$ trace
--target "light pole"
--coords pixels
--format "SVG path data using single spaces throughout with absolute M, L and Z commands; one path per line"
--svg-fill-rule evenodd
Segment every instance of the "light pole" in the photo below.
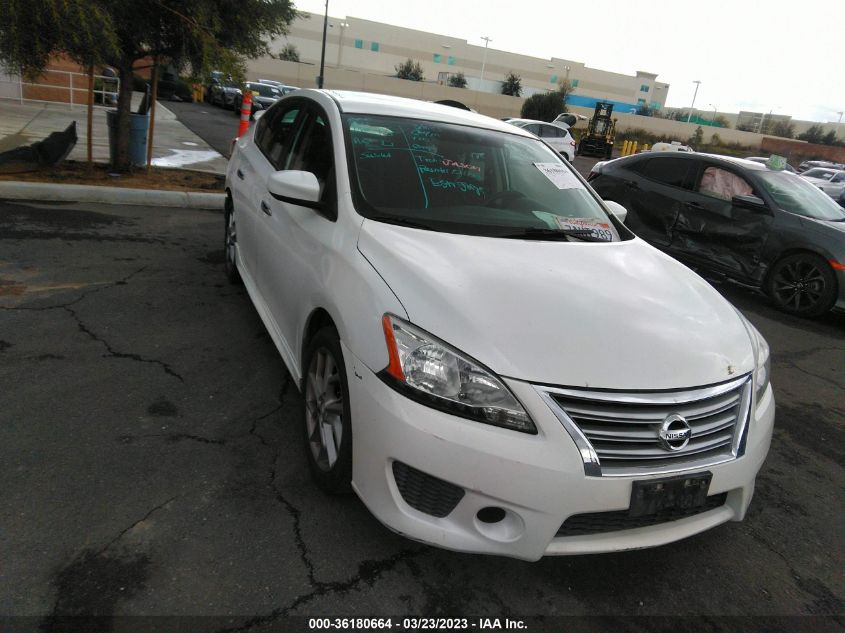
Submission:
M 709 104 L 709 107 L 712 107 L 714 110 L 713 118 L 711 120 L 711 126 L 715 125 L 715 120 L 717 112 L 717 108 L 715 105 L 711 104 Z
M 694 106 L 695 100 L 697 95 L 697 91 L 700 85 L 701 81 L 699 80 L 695 80 L 692 82 L 696 84 L 696 86 L 690 109 L 690 113 L 689 111 L 687 121 L 689 124 L 691 117 L 691 116 Z
M 489 43 L 492 39 L 486 36 L 479 38 L 485 40 L 485 47 L 484 51 L 479 84 L 480 89 L 483 82 L 485 68 L 487 52 Z
M 841 123 L 843 114 L 845 114 L 845 112 L 841 111 L 837 111 L 837 112 L 839 115 L 838 124 L 840 124 Z
M 327 32 L 328 24 L 327 20 L 328 12 L 328 0 L 325 1 L 325 11 L 323 28 L 320 67 L 320 72 L 317 78 L 317 86 L 319 89 L 323 89 L 324 79 L 324 73 L 325 53 Z

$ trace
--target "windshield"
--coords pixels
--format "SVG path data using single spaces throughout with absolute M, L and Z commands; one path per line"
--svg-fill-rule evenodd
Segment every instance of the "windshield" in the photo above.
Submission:
M 783 172 L 761 171 L 756 173 L 760 180 L 764 189 L 769 193 L 779 207 L 787 211 L 803 216 L 822 220 L 839 221 L 845 220 L 845 211 L 830 197 L 815 186 L 806 181 L 802 177 Z
M 361 214 L 371 219 L 444 232 L 528 239 L 614 241 L 631 237 L 626 231 L 622 236 L 601 206 L 562 159 L 540 141 L 518 135 L 444 123 L 368 115 L 346 115 L 344 120 L 349 137 L 354 168 L 350 175 L 356 192 L 356 206 Z
M 804 177 L 810 177 L 824 179 L 828 180 L 837 172 L 829 169 L 821 168 L 814 168 L 804 172 L 802 175 Z
M 268 85 L 258 83 L 254 83 L 249 85 L 250 89 L 254 92 L 258 92 L 260 96 L 265 97 L 276 97 L 280 95 L 279 91 L 276 87 Z

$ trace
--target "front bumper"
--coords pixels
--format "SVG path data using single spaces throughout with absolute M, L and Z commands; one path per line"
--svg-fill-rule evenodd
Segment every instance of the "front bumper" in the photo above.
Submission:
M 567 518 L 577 514 L 628 510 L 633 481 L 656 477 L 586 477 L 582 458 L 572 439 L 531 384 L 509 379 L 505 380 L 536 423 L 538 435 L 528 435 L 456 417 L 418 404 L 388 387 L 344 346 L 349 386 L 353 429 L 353 487 L 370 511 L 389 528 L 412 539 L 458 551 L 504 555 L 534 561 L 545 555 L 597 553 L 643 548 L 670 543 L 731 520 L 742 521 L 753 494 L 755 477 L 769 449 L 774 419 L 774 400 L 770 387 L 752 412 L 745 455 L 735 460 L 705 468 L 712 473 L 709 495 L 728 494 L 724 505 L 694 516 L 647 527 L 578 536 L 556 537 L 556 533 Z M 463 489 L 463 497 L 445 517 L 438 517 L 415 509 L 403 500 L 394 473 L 394 460 Z M 488 524 L 478 518 L 478 510 L 491 507 L 504 509 L 504 519 Z

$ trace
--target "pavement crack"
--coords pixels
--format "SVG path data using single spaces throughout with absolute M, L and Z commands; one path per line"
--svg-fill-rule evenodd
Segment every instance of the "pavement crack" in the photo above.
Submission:
M 108 283 L 104 283 L 94 288 L 85 291 L 75 298 L 65 303 L 52 305 L 35 307 L 19 306 L 0 306 L 0 310 L 9 311 L 26 311 L 37 312 L 54 310 L 59 309 L 66 309 L 77 304 L 89 296 L 106 289 L 128 284 L 133 278 L 147 269 L 147 265 L 130 273 L 124 277 L 116 281 Z
M 116 350 L 105 340 L 97 335 L 83 323 L 81 319 L 75 310 L 69 306 L 60 306 L 72 316 L 77 323 L 79 330 L 87 335 L 93 340 L 103 345 L 107 351 L 105 357 L 109 357 L 133 360 L 137 362 L 153 364 L 160 366 L 166 374 L 173 376 L 183 383 L 185 382 L 183 377 L 173 370 L 171 366 L 163 361 L 156 359 L 149 359 L 137 354 L 120 352 Z
M 137 526 L 145 521 L 156 512 L 160 510 L 178 498 L 178 494 L 157 505 L 150 509 L 143 517 L 124 529 L 107 544 L 97 552 L 97 555 L 102 555 L 116 543 L 126 534 Z
M 346 593 L 363 584 L 371 586 L 385 573 L 393 569 L 403 562 L 430 550 L 426 547 L 406 548 L 385 559 L 377 560 L 367 560 L 360 562 L 356 573 L 349 580 L 326 582 L 316 579 L 315 568 L 302 532 L 301 519 L 301 510 L 290 501 L 279 488 L 276 482 L 277 473 L 275 466 L 270 467 L 268 485 L 277 500 L 285 509 L 293 520 L 294 541 L 299 552 L 300 558 L 306 570 L 311 591 L 298 596 L 285 606 L 277 608 L 267 614 L 253 617 L 237 627 L 220 629 L 217 633 L 234 633 L 248 630 L 254 627 L 269 624 L 286 616 L 299 607 L 327 594 Z M 273 464 L 280 455 L 275 454 Z
M 121 443 L 128 444 L 133 442 L 137 439 L 154 438 L 163 438 L 169 443 L 176 443 L 185 440 L 214 445 L 225 445 L 227 440 L 223 439 L 213 439 L 191 434 L 179 433 L 162 433 L 159 434 L 123 435 L 117 438 Z

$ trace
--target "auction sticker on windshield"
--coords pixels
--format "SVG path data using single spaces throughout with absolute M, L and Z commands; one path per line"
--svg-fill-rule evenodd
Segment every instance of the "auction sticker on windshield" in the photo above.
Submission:
M 533 163 L 536 168 L 544 175 L 559 189 L 566 189 L 579 188 L 581 184 L 577 177 L 564 165 L 560 163 Z
M 593 237 L 607 241 L 613 241 L 613 233 L 609 224 L 593 218 L 572 218 L 557 216 L 555 220 L 559 228 L 563 230 L 574 231 L 591 231 Z

